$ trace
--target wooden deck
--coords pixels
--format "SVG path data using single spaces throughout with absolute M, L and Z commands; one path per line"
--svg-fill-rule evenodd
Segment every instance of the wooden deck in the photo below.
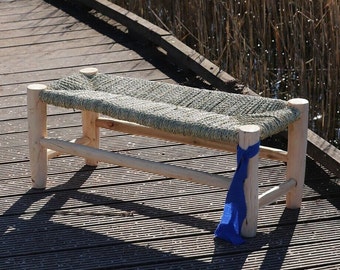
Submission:
M 45 191 L 31 189 L 27 144 L 26 85 L 33 82 L 46 83 L 90 65 L 95 66 L 102 72 L 169 82 L 201 86 L 205 84 L 192 73 L 178 68 L 167 60 L 161 52 L 147 42 L 128 34 L 124 26 L 107 19 L 109 25 L 99 18 L 57 1 L 27 0 L 1 0 L 0 5 L 0 243 L 0 269 L 340 269 L 340 179 L 311 159 L 307 160 L 306 183 L 301 211 L 285 209 L 284 199 L 260 210 L 258 235 L 243 245 L 237 246 L 213 239 L 213 234 L 221 215 L 227 190 L 200 185 L 140 172 L 125 168 L 103 164 L 94 169 L 83 165 L 83 160 L 69 156 L 57 158 L 50 161 L 48 187 Z M 103 147 L 126 154 L 232 176 L 236 162 L 233 154 L 227 153 L 113 132 L 106 131 L 101 133 Z M 49 135 L 72 139 L 80 130 L 80 112 L 49 107 Z M 261 159 L 260 178 L 260 192 L 268 189 L 284 178 L 285 164 Z

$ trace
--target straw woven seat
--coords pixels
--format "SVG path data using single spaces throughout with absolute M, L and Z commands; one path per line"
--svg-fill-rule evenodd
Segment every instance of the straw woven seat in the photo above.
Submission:
M 77 73 L 54 82 L 45 90 L 41 92 L 40 97 L 45 103 L 63 107 L 97 112 L 111 117 L 136 123 L 176 134 L 180 134 L 215 141 L 238 142 L 238 128 L 244 125 L 255 124 L 261 127 L 261 140 L 283 130 L 298 118 L 299 114 L 298 110 L 288 106 L 285 101 L 259 97 L 240 95 L 176 85 L 130 78 L 99 74 L 89 77 L 81 73 Z

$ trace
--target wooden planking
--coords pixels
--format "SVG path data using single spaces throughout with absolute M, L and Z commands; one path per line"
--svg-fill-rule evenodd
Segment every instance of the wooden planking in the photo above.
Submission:
M 23 46 L 29 46 L 39 44 L 45 44 L 45 43 L 49 44 L 56 41 L 65 41 L 69 40 L 91 38 L 91 37 L 102 38 L 97 32 L 91 29 L 85 29 L 77 31 L 71 31 L 59 33 L 52 33 L 40 35 L 34 35 L 19 37 L 11 38 L 10 40 L 6 39 L 0 39 L 0 48 L 5 48 L 18 47 L 17 49 Z
M 10 190 L 19 179 L 0 181 L 4 189 L 0 198 L 2 206 L 1 215 L 8 216 L 27 214 L 38 214 L 47 211 L 57 211 L 56 215 L 70 215 L 66 218 L 70 226 L 77 224 L 76 217 L 80 215 L 79 221 L 87 219 L 91 224 L 96 223 L 95 219 L 97 215 L 110 218 L 110 211 L 136 211 L 133 221 L 144 218 L 165 216 L 183 214 L 205 213 L 217 222 L 221 214 L 226 191 L 216 188 L 191 184 L 181 180 L 167 179 L 153 175 L 146 176 L 131 170 L 116 168 L 104 169 L 100 169 L 95 173 L 84 170 L 74 173 L 54 175 L 49 177 L 48 189 L 44 192 L 29 191 L 30 183 L 27 177 L 19 180 L 25 184 L 13 194 Z M 339 197 L 324 199 L 314 191 L 311 197 L 306 196 L 298 218 L 298 222 L 311 222 L 334 219 L 339 220 Z M 285 223 L 296 223 L 295 219 L 289 216 L 280 221 L 280 225 L 277 225 L 284 209 L 283 200 L 278 200 L 279 204 L 266 207 L 260 210 L 259 226 L 270 227 L 278 227 Z M 70 176 L 69 181 L 65 182 L 65 178 Z M 20 197 L 26 193 L 25 198 Z M 59 217 L 61 222 L 64 217 Z
M 179 145 L 155 140 L 148 140 L 147 145 L 143 138 L 133 136 L 103 137 L 102 144 L 103 147 L 117 151 L 124 151 L 126 154 L 142 158 L 169 162 L 177 165 L 189 167 L 200 170 L 214 172 L 232 174 L 235 167 L 236 162 L 234 157 L 217 151 L 212 151 L 200 148 L 192 148 L 188 146 Z M 22 136 L 24 148 L 22 146 L 14 147 L 10 144 L 9 147 L 3 148 L 1 162 L 0 166 L 3 173 L 3 180 L 21 177 L 26 177 L 28 173 L 27 166 L 27 147 L 24 142 L 28 139 Z M 53 160 L 50 167 L 51 181 L 55 181 L 59 179 L 58 174 L 67 172 L 67 175 L 61 176 L 70 179 L 74 173 L 68 174 L 69 170 L 75 172 L 83 166 L 83 160 L 79 158 L 67 157 Z M 260 186 L 267 187 L 280 183 L 284 178 L 284 167 L 278 162 L 276 166 L 268 161 L 261 160 L 260 181 Z M 318 186 L 319 192 L 333 194 L 333 196 L 339 192 L 339 187 L 337 190 L 335 181 L 333 187 L 321 179 L 328 177 L 327 174 L 315 174 L 315 167 L 311 167 L 311 171 L 307 170 L 308 184 L 312 186 Z M 111 183 L 110 172 L 102 169 L 116 167 L 104 164 L 98 167 L 101 177 L 97 176 L 96 179 L 101 182 L 108 184 L 125 183 L 126 179 L 124 170 L 116 169 L 113 175 L 115 175 Z M 312 197 L 319 196 L 314 192 L 310 192 L 309 189 L 305 189 L 305 197 Z M 8 169 L 17 172 L 12 176 L 5 176 Z M 91 186 L 92 180 L 86 181 L 86 186 Z M 128 178 L 130 182 L 134 177 L 130 175 Z M 16 141 L 18 137 L 14 137 L 12 141 Z M 74 138 L 74 135 L 67 138 L 69 139 Z M 25 187 L 29 188 L 29 181 Z M 11 163 L 11 169 L 7 166 Z M 3 181 L 3 186 L 7 186 Z M 11 184 L 6 190 L 10 189 Z M 25 189 L 20 192 L 24 193 Z M 121 176 L 123 180 L 119 180 Z M 307 196 L 308 192 L 311 193 Z
M 110 41 L 102 43 L 98 45 L 92 44 L 88 43 L 83 47 L 73 47 L 65 48 L 65 46 L 61 46 L 60 48 L 53 50 L 47 46 L 40 51 L 33 55 L 23 52 L 23 56 L 19 54 L 20 57 L 24 57 L 28 60 L 33 60 L 39 58 L 44 64 L 50 62 L 54 60 L 59 60 L 69 58 L 77 58 L 100 54 L 107 53 L 118 53 L 124 51 L 132 51 L 125 46 L 115 43 L 114 44 L 111 39 Z M 14 65 L 18 65 L 22 59 L 15 58 L 11 55 L 7 55 L 0 57 L 1 60 L 6 61 L 7 66 Z M 27 65 L 20 65 L 20 68 L 24 68 L 28 69 L 30 67 Z M 9 69 L 6 74 L 10 73 Z M 17 52 L 20 53 L 21 51 Z
M 34 53 L 38 56 L 41 55 L 45 55 L 51 53 L 55 53 L 60 50 L 62 53 L 66 49 L 73 48 L 73 49 L 86 47 L 85 48 L 93 46 L 97 44 L 106 44 L 111 45 L 115 43 L 112 39 L 107 39 L 102 36 L 100 41 L 96 36 L 92 37 L 88 37 L 78 38 L 75 32 L 72 38 L 68 40 L 58 39 L 53 42 L 53 48 L 51 42 L 42 42 L 34 44 L 34 46 L 22 46 L 17 49 L 18 56 L 20 57 Z M 9 48 L 3 47 L 5 48 L 1 48 L 4 56 L 9 55 L 15 55 L 12 47 L 7 47 Z
M 195 246 L 198 255 L 195 257 L 188 255 L 179 247 L 176 255 L 172 254 L 177 246 L 174 246 L 177 241 L 165 240 L 160 243 L 167 246 L 160 251 L 157 250 L 157 242 L 143 243 L 138 245 L 110 246 L 109 244 L 89 249 L 66 249 L 57 253 L 59 264 L 56 261 L 52 253 L 27 255 L 7 259 L 7 263 L 17 267 L 24 263 L 29 267 L 33 267 L 35 262 L 43 262 L 40 266 L 49 269 L 54 269 L 58 267 L 64 269 L 70 269 L 77 268 L 78 264 L 83 264 L 84 269 L 93 269 L 99 267 L 110 267 L 114 261 L 117 267 L 124 267 L 124 269 L 136 269 L 140 267 L 144 269 L 168 269 L 173 266 L 173 269 L 180 269 L 181 265 L 185 269 L 223 269 L 237 269 L 241 266 L 245 269 L 256 269 L 260 261 L 265 261 L 268 265 L 266 269 L 291 269 L 293 265 L 301 265 L 305 270 L 306 267 L 316 265 L 319 259 L 315 259 L 321 254 L 328 250 L 333 250 L 334 256 L 324 256 L 328 264 L 335 263 L 339 263 L 335 256 L 339 253 L 338 252 L 336 241 L 329 241 L 326 246 L 321 246 L 316 243 L 310 245 L 311 251 L 305 246 L 297 246 L 293 247 L 287 251 L 287 248 L 257 251 L 252 253 L 248 252 L 226 255 L 224 258 L 219 256 L 215 261 L 205 261 L 200 258 L 206 258 L 203 254 L 205 249 Z M 278 255 L 289 251 L 289 254 L 283 257 Z M 193 259 L 190 265 L 185 263 L 189 258 Z M 301 259 L 297 259 L 293 254 L 298 254 Z M 163 262 L 163 268 L 158 268 L 158 265 Z M 97 258 L 96 262 L 87 258 Z M 135 254 L 140 254 L 141 261 Z M 208 240 L 202 237 L 201 242 Z M 187 240 L 195 241 L 195 237 Z M 212 253 L 207 259 L 211 260 Z M 187 249 L 188 252 L 188 246 L 182 246 Z M 118 239 L 116 243 L 120 243 Z M 121 255 L 123 251 L 124 255 Z
M 5 76 L 14 76 L 4 84 L 0 81 L 0 127 L 0 210 L 2 214 L 0 221 L 1 241 L 0 269 L 38 268 L 43 269 L 92 269 L 100 267 L 116 268 L 121 267 L 151 269 L 175 269 L 224 268 L 237 269 L 270 268 L 324 267 L 337 265 L 339 233 L 336 226 L 339 221 L 339 180 L 312 161 L 308 162 L 307 178 L 303 206 L 299 214 L 284 209 L 283 198 L 277 204 L 260 209 L 259 232 L 257 237 L 248 241 L 246 245 L 235 247 L 228 244 L 215 242 L 212 234 L 220 218 L 226 191 L 221 189 L 203 186 L 101 163 L 95 170 L 85 166 L 82 159 L 69 156 L 50 160 L 48 187 L 46 191 L 30 190 L 27 151 L 27 126 L 25 112 L 25 102 L 26 84 L 37 81 L 46 82 L 79 70 L 82 66 L 81 61 L 93 49 L 99 62 L 105 63 L 105 54 L 109 52 L 128 51 L 141 56 L 139 66 L 130 66 L 118 71 L 112 63 L 100 64 L 100 70 L 104 72 L 168 81 L 185 80 L 187 75 L 177 77 L 176 72 L 168 71 L 171 66 L 165 64 L 161 56 L 154 55 L 155 51 L 134 45 L 134 40 L 118 32 L 111 35 L 113 39 L 102 45 L 96 44 L 96 37 L 91 38 L 89 44 L 82 43 L 84 39 L 71 39 L 59 44 L 57 40 L 44 44 L 18 47 L 23 59 L 34 59 L 37 55 L 42 63 L 41 68 L 28 65 L 17 60 L 9 60 L 9 66 L 17 65 L 19 69 Z M 171 143 L 108 131 L 103 131 L 103 147 L 135 156 L 231 175 L 235 166 L 235 156 L 217 151 Z M 79 113 L 51 107 L 50 132 L 53 136 L 71 138 L 80 133 Z M 260 191 L 265 190 L 284 177 L 284 164 L 261 160 L 260 179 Z M 67 59 L 70 66 L 62 70 L 62 59 Z M 52 28 L 38 26 L 41 35 Z M 143 66 L 144 56 L 155 59 Z M 47 71 L 46 64 L 50 61 L 54 62 Z M 127 59 L 122 55 L 121 65 Z M 10 59 L 1 54 L 0 59 Z M 81 49 L 77 51 L 77 40 Z M 58 49 L 53 52 L 52 44 Z M 9 47 L 5 53 L 12 53 Z M 31 1 L 14 1 L 22 3 Z M 45 8 L 50 6 L 43 3 Z
M 25 234 L 41 235 L 41 237 L 59 237 L 53 234 L 67 233 L 67 227 L 77 227 L 81 229 L 111 238 L 117 238 L 128 243 L 151 240 L 159 240 L 165 238 L 180 238 L 184 236 L 205 235 L 212 237 L 211 233 L 215 230 L 221 213 L 221 209 L 208 211 L 206 201 L 202 201 L 197 205 L 198 209 L 194 213 L 193 198 L 199 196 L 165 198 L 165 201 L 170 203 L 169 207 L 153 206 L 155 200 L 144 201 L 144 203 L 132 202 L 119 203 L 119 200 L 111 200 L 113 203 L 104 206 L 90 207 L 79 209 L 65 208 L 61 210 L 56 210 L 52 208 L 62 201 L 60 195 L 50 196 L 40 199 L 49 206 L 36 213 L 33 207 L 27 214 L 4 216 L 3 224 L 15 224 L 18 220 L 22 220 L 19 229 L 11 231 L 11 237 L 7 241 L 16 242 L 16 239 Z M 252 241 L 247 241 L 250 246 L 269 239 L 265 234 L 275 231 L 281 231 L 281 242 L 287 241 L 283 235 L 288 232 L 287 227 L 298 227 L 292 236 L 295 240 L 293 244 L 301 244 L 307 242 L 318 242 L 339 239 L 339 233 L 337 229 L 338 220 L 321 220 L 313 219 L 313 222 L 303 222 L 312 215 L 304 215 L 302 212 L 297 224 L 292 224 L 292 219 L 287 218 L 283 220 L 280 226 L 276 228 L 274 221 L 278 221 L 269 209 L 269 214 L 273 219 L 271 221 L 260 213 L 259 235 Z M 29 219 L 38 224 L 44 224 L 50 227 L 50 232 L 40 226 L 34 227 L 30 224 Z M 273 244 L 277 246 L 283 245 L 277 240 L 271 239 Z M 182 209 L 178 208 L 184 202 L 191 204 Z M 78 199 L 85 198 L 84 194 L 79 194 L 73 199 Z M 28 247 L 23 247 L 15 253 L 21 253 Z M 62 228 L 53 228 L 55 224 L 61 224 Z M 6 246 L 0 248 L 2 254 Z M 156 225 L 159 230 L 153 230 Z M 55 204 L 50 203 L 54 198 Z M 60 250 L 66 247 L 61 245 Z M 88 244 L 82 243 L 83 247 Z M 273 227 L 263 226 L 265 224 Z M 330 233 L 324 232 L 322 228 Z M 72 201 L 72 198 L 65 198 Z
M 38 71 L 43 64 L 46 70 L 60 68 L 60 70 L 63 66 L 63 62 L 65 68 L 72 68 L 75 66 L 81 66 L 79 65 L 87 66 L 104 64 L 121 65 L 122 62 L 126 62 L 126 64 L 133 62 L 125 68 L 128 69 L 132 65 L 136 65 L 142 62 L 145 69 L 151 68 L 153 66 L 151 64 L 147 65 L 143 60 L 143 58 L 134 52 L 129 50 L 122 50 L 117 52 L 98 53 L 89 55 L 74 57 L 63 57 L 52 59 L 41 59 L 41 62 L 34 64 L 30 65 L 29 67 L 22 65 L 16 69 L 11 70 L 7 73 L 3 74 L 6 79 L 4 83 L 14 78 L 19 75 L 30 73 L 35 70 Z
M 31 20 L 27 20 L 27 21 L 23 20 L 4 23 L 1 24 L 1 30 L 12 30 L 20 28 L 25 29 L 30 29 L 38 27 L 51 26 L 59 25 L 65 23 L 76 22 L 75 19 L 67 17 L 53 17 L 55 18 L 41 19 L 37 18 L 37 19 Z
M 164 177 L 145 173 L 146 177 L 140 172 L 133 170 L 103 163 L 97 168 L 98 171 L 93 172 L 88 168 L 83 168 L 84 162 L 85 161 L 71 157 L 65 157 L 61 159 L 57 159 L 50 163 L 49 172 L 48 188 L 54 190 L 54 186 L 64 184 L 63 180 L 67 180 L 75 178 L 77 179 L 83 174 L 77 175 L 78 170 L 89 172 L 92 176 L 83 183 L 83 187 L 87 188 L 97 186 L 104 186 L 104 191 L 107 186 L 113 185 L 110 189 L 115 189 L 114 185 L 129 185 L 133 183 L 139 183 L 145 181 L 156 181 L 164 179 Z M 0 164 L 3 174 L 0 180 L 3 190 L 0 194 L 0 197 L 12 196 L 17 193 L 24 194 L 30 187 L 29 173 L 27 161 L 21 162 L 14 159 L 7 163 Z M 231 177 L 233 174 L 233 170 L 228 170 L 220 166 L 211 168 L 210 165 L 217 161 L 223 163 L 220 165 L 233 166 L 235 162 L 229 158 L 221 157 L 208 156 L 204 158 L 191 158 L 192 162 L 190 167 L 199 170 L 208 171 Z M 327 189 L 337 184 L 324 180 L 316 179 L 304 188 L 304 195 L 305 199 L 315 199 L 325 197 L 325 193 L 329 197 L 335 197 L 339 191 L 339 188 L 327 193 Z M 278 184 L 284 180 L 284 174 L 282 168 L 277 167 L 263 168 L 262 166 L 259 174 L 260 182 L 260 193 L 261 193 L 273 186 Z M 183 166 L 183 161 L 175 161 L 170 163 Z M 76 184 L 72 185 L 68 184 L 69 188 L 75 189 L 79 188 Z M 314 187 L 317 183 L 324 186 L 315 190 Z M 18 187 L 15 186 L 18 181 L 25 183 Z M 143 150 L 134 150 L 137 156 Z M 274 177 L 268 179 L 272 174 Z M 207 167 L 203 166 L 208 163 Z M 61 185 L 60 189 L 64 188 Z
M 323 154 L 321 154 L 324 161 L 324 162 L 328 164 L 327 168 L 330 170 L 339 177 L 340 177 L 340 151 L 334 146 L 330 144 L 325 140 L 321 138 L 316 134 L 313 131 L 309 130 L 308 133 L 309 138 L 313 138 L 310 142 L 308 146 L 308 154 L 312 156 L 318 155 L 320 149 L 322 150 Z
M 53 34 L 57 33 L 61 33 L 67 30 L 68 31 L 79 31 L 87 29 L 86 25 L 76 20 L 71 20 L 67 22 L 65 22 L 62 24 L 50 25 L 38 27 L 26 28 L 24 33 L 21 29 L 16 29 L 18 28 L 6 30 L 2 28 L 0 40 L 3 40 L 13 38 L 28 37 L 34 35 L 40 35 L 48 33 L 52 33 Z
M 41 83 L 48 84 L 52 81 L 60 78 L 60 76 L 66 76 L 79 71 L 83 67 L 87 66 L 78 66 L 63 69 L 63 68 L 48 70 L 38 70 L 25 73 L 26 77 L 21 74 L 15 74 L 7 75 L 7 78 L 10 77 L 8 84 L 0 85 L 0 93 L 2 97 L 6 98 L 8 96 L 19 94 L 26 94 L 27 89 L 27 85 L 33 83 Z M 144 78 L 146 77 L 151 80 L 158 81 L 162 81 L 170 83 L 174 83 L 176 78 L 171 79 L 166 74 L 159 70 L 149 66 L 149 68 L 143 69 L 143 61 L 137 61 L 132 64 L 131 61 L 126 63 L 126 68 L 117 71 L 109 69 L 112 67 L 121 67 L 123 63 L 116 63 L 116 65 L 110 63 L 104 64 L 100 64 L 96 65 L 102 72 L 114 74 L 122 76 L 132 77 L 137 78 Z M 129 63 L 131 68 L 137 66 L 141 68 L 134 70 L 128 69 Z M 185 78 L 178 77 L 179 82 L 186 79 Z M 20 77 L 21 79 L 21 83 L 15 83 Z
M 309 267 L 312 267 L 316 265 L 321 265 L 325 267 L 335 267 L 330 269 L 339 269 L 339 258 L 338 260 L 339 249 L 336 243 L 337 240 L 325 242 L 325 245 L 320 246 L 319 243 L 307 243 L 307 245 L 293 245 L 289 247 L 263 249 L 258 251 L 239 253 L 229 252 L 225 254 L 216 252 L 210 256 L 203 256 L 204 248 L 201 249 L 197 246 L 198 255 L 191 258 L 183 256 L 178 262 L 164 259 L 163 264 L 159 263 L 150 263 L 150 265 L 143 266 L 143 269 L 169 269 L 169 263 L 174 270 L 177 267 L 184 267 L 180 269 L 265 269 L 313 269 Z M 332 250 L 333 256 L 323 256 L 324 260 L 320 261 L 320 254 L 324 254 L 328 250 Z M 312 248 L 312 252 L 308 250 Z M 205 240 L 203 237 L 202 242 Z
M 169 179 L 157 175 L 147 174 L 115 166 L 101 166 L 94 172 L 83 167 L 79 172 L 75 167 L 73 173 L 70 168 L 68 173 L 60 173 L 60 167 L 49 171 L 48 188 L 45 192 L 47 196 L 55 196 L 52 194 L 59 194 L 67 199 L 67 203 L 61 206 L 49 204 L 52 209 L 58 209 L 71 210 L 70 213 L 77 212 L 74 208 L 79 208 L 80 213 L 84 211 L 85 218 L 87 212 L 110 212 L 110 204 L 123 203 L 139 208 L 138 204 L 145 204 L 145 200 L 152 204 L 156 203 L 153 210 L 168 208 L 171 202 L 175 202 L 178 197 L 184 205 L 177 204 L 177 208 L 173 209 L 173 214 L 188 213 L 194 213 L 202 211 L 217 211 L 217 220 L 220 216 L 226 193 L 227 191 L 207 186 L 190 185 L 184 181 Z M 301 211 L 300 220 L 306 222 L 318 220 L 340 218 L 338 209 L 340 201 L 337 197 L 339 190 L 327 193 L 332 184 L 325 181 L 321 181 L 325 188 L 321 189 L 313 189 L 315 182 L 304 189 L 304 205 Z M 13 173 L 4 180 L 0 180 L 2 191 L 0 195 L 3 210 L 8 214 L 21 214 L 10 209 L 24 194 L 31 195 L 33 202 L 35 198 L 46 197 L 37 191 L 29 191 L 30 187 L 29 171 L 22 177 Z M 277 200 L 277 206 L 273 205 L 260 209 L 263 214 L 260 218 L 259 224 L 263 226 L 276 226 L 277 219 L 280 215 L 284 197 Z M 29 211 L 40 211 L 44 203 L 44 200 Z M 260 184 L 260 193 L 268 188 L 264 184 Z M 67 166 L 71 159 L 66 159 L 63 166 Z M 295 221 L 287 218 L 286 223 Z M 23 183 L 17 188 L 18 182 Z M 129 203 L 132 200 L 134 204 Z
M 30 8 L 30 7 L 34 9 L 43 4 L 38 0 L 32 0 L 28 2 L 26 1 L 8 0 L 2 0 L 0 8 L 1 10 L 6 9 L 11 9 L 23 7 L 27 9 L 26 10 Z M 2 12 L 1 14 L 3 14 Z
M 11 14 L 7 13 L 1 15 L 0 18 L 0 23 L 9 23 L 23 21 L 29 21 L 41 19 L 45 19 L 46 17 L 51 18 L 63 17 L 67 17 L 65 13 L 64 12 L 60 10 L 56 10 L 52 11 L 43 7 L 39 8 L 41 9 L 34 9 L 33 11 L 20 13 L 16 12 Z
M 235 84 L 235 78 L 223 71 L 208 60 L 178 40 L 168 32 L 152 24 L 140 17 L 106 0 L 76 0 L 79 2 L 98 11 L 99 12 L 111 18 L 113 18 L 117 21 L 128 27 L 130 31 L 134 32 L 151 41 L 166 50 L 173 60 L 180 64 L 188 67 L 201 76 L 206 80 L 219 88 L 219 89 L 232 91 L 232 87 L 227 83 Z
M 89 58 L 93 57 L 96 59 L 103 59 L 104 64 L 96 63 L 100 69 L 103 65 L 104 67 L 100 72 L 105 72 L 105 66 L 109 66 L 111 71 L 113 69 L 109 65 L 114 59 L 107 58 L 107 51 L 95 51 L 91 57 L 91 50 L 95 45 L 99 43 L 107 46 L 107 50 L 115 51 L 126 50 L 126 55 L 132 58 L 132 55 L 136 55 L 137 59 L 141 60 L 141 58 L 133 51 L 127 49 L 120 45 L 115 46 L 115 43 L 110 39 L 103 40 L 98 42 L 98 38 L 94 37 L 87 37 L 83 39 L 78 39 L 77 32 L 70 35 L 71 40 L 65 41 L 59 40 L 54 44 L 59 44 L 60 49 L 56 51 L 54 47 L 49 46 L 49 43 L 44 43 L 36 44 L 32 49 L 29 45 L 16 52 L 16 54 L 25 56 L 39 51 L 40 57 L 39 65 L 40 64 L 53 66 L 55 61 L 55 67 L 58 67 L 57 58 L 59 59 L 61 67 L 63 67 L 62 72 L 64 72 L 58 75 L 50 79 L 56 79 L 72 72 L 67 70 L 67 63 L 63 64 L 67 58 L 70 61 L 75 61 L 75 57 L 79 55 L 79 62 L 83 63 L 83 66 L 94 64 Z M 23 76 L 17 71 L 25 72 L 26 76 L 33 72 L 32 71 L 31 67 L 23 65 L 20 57 L 18 60 L 14 60 L 16 64 L 12 72 L 9 68 L 4 72 L 3 81 L 3 87 L 9 85 L 18 80 L 17 76 Z M 87 52 L 81 55 L 80 54 L 71 55 L 79 47 Z M 47 78 L 40 78 L 35 75 L 35 81 L 47 80 Z M 129 43 L 124 42 L 125 46 L 131 44 L 128 37 L 124 39 Z M 121 67 L 121 61 L 125 61 L 122 58 L 116 65 Z M 35 71 L 39 73 L 39 66 L 36 65 Z M 120 41 L 125 37 L 121 35 L 118 35 Z M 131 70 L 131 66 L 126 68 L 126 71 Z M 159 78 L 151 76 L 150 79 L 159 79 Z M 121 74 L 125 74 L 124 70 L 121 70 Z M 154 69 L 153 72 L 160 72 Z M 14 62 L 9 62 L 9 66 Z M 73 49 L 71 51 L 67 50 L 71 48 Z M 164 79 L 167 77 L 163 76 L 161 77 Z M 73 35 L 75 39 L 71 39 Z M 147 64 L 144 60 L 143 64 Z M 146 72 L 150 73 L 150 69 Z M 84 45 L 82 48 L 82 41 Z M 131 64 L 135 66 L 135 63 Z M 133 47 L 136 48 L 135 44 Z
M 59 262 L 62 261 L 62 254 L 67 250 L 68 256 L 74 256 L 80 250 L 91 248 L 92 252 L 96 253 L 96 249 L 101 247 L 116 251 L 110 257 L 114 256 L 116 263 L 133 265 L 142 263 L 149 264 L 173 261 L 181 260 L 177 257 L 194 258 L 217 256 L 232 256 L 235 260 L 246 251 L 248 260 L 256 255 L 268 252 L 268 245 L 270 250 L 277 249 L 288 249 L 286 245 L 289 244 L 289 249 L 298 252 L 301 260 L 306 262 L 312 258 L 307 255 L 312 252 L 307 248 L 316 245 L 315 239 L 324 241 L 322 250 L 326 251 L 328 247 L 333 247 L 333 255 L 337 255 L 339 251 L 338 246 L 334 245 L 339 239 L 339 234 L 334 221 L 283 226 L 276 230 L 265 228 L 259 231 L 260 236 L 254 242 L 250 241 L 245 245 L 233 249 L 228 245 L 215 243 L 212 239 L 211 232 L 216 222 L 212 222 L 210 226 L 203 220 L 190 225 L 195 217 L 182 216 L 165 218 L 157 225 L 158 230 L 154 230 L 155 224 L 153 220 L 129 221 L 121 221 L 132 219 L 129 217 L 115 216 L 114 210 L 110 218 L 120 220 L 123 224 L 102 223 L 95 226 L 87 226 L 83 223 L 81 228 L 86 229 L 86 233 L 77 232 L 77 228 L 72 230 L 74 238 L 68 240 L 62 225 L 55 225 L 47 223 L 43 226 L 51 226 L 50 233 L 31 234 L 32 239 L 37 238 L 41 240 L 34 255 L 27 254 L 22 248 L 12 251 L 16 257 L 24 257 L 28 255 L 33 258 L 40 253 L 45 253 L 49 246 L 45 244 L 50 241 L 63 242 L 63 244 L 53 249 L 55 255 L 60 256 Z M 122 247 L 122 243 L 127 247 L 126 252 L 130 255 L 127 261 L 120 261 L 121 253 L 117 250 Z M 136 253 L 143 256 L 145 250 L 138 247 L 147 247 L 153 256 L 141 257 L 131 255 Z M 14 231 L 8 235 L 8 241 L 13 241 L 21 235 Z M 282 240 L 290 232 L 294 233 L 288 243 Z M 338 260 L 338 256 L 331 256 L 328 263 Z M 330 236 L 324 233 L 325 229 L 330 232 Z M 136 224 L 142 224 L 141 228 L 136 228 Z M 49 241 L 44 240 L 44 237 L 49 237 Z M 86 258 L 84 263 L 91 263 Z M 23 216 L 22 225 L 26 222 Z M 105 254 L 104 262 L 109 254 Z M 175 222 L 176 230 L 172 229 Z M 75 251 L 74 243 L 78 244 Z M 257 250 L 251 253 L 252 248 Z M 173 234 L 177 235 L 174 240 Z M 47 218 L 51 216 L 47 213 Z M 92 215 L 88 212 L 88 217 Z M 42 254 L 46 257 L 50 255 Z M 292 263 L 292 259 L 287 262 Z M 77 254 L 74 259 L 77 260 Z
M 167 76 L 159 70 L 154 68 L 153 64 L 146 63 L 142 60 L 133 60 L 122 64 L 122 62 L 117 62 L 111 63 L 111 62 L 104 59 L 101 61 L 108 61 L 100 63 L 96 65 L 102 72 L 109 73 L 109 69 L 112 73 L 112 67 L 115 71 L 113 73 L 121 76 L 125 76 L 139 78 L 144 78 L 146 77 L 151 80 L 159 80 L 166 79 Z M 25 72 L 25 74 L 18 73 L 10 74 L 2 76 L 5 85 L 14 85 L 16 81 L 20 79 L 23 84 L 22 86 L 30 84 L 30 83 L 43 82 L 47 83 L 53 80 L 56 80 L 63 76 L 69 75 L 75 72 L 78 72 L 79 68 L 86 67 L 89 65 L 82 66 L 78 66 L 48 70 L 40 70 Z M 23 93 L 26 89 L 21 87 L 19 90 L 19 93 Z M 11 91 L 6 92 L 11 94 Z

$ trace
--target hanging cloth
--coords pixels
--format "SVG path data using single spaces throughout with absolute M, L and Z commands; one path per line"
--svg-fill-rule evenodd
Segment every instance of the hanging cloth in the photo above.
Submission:
M 237 168 L 235 173 L 230 187 L 226 198 L 224 210 L 221 219 L 220 223 L 217 228 L 215 232 L 215 237 L 228 241 L 235 245 L 238 245 L 244 243 L 244 240 L 241 236 L 241 230 L 243 222 L 246 217 L 246 205 L 243 185 L 247 177 L 247 171 L 249 159 L 255 156 L 259 151 L 260 142 L 248 147 L 246 150 L 242 149 L 238 144 L 237 149 Z

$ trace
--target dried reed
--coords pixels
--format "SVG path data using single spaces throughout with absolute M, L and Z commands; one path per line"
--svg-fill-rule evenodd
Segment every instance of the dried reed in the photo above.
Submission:
M 186 1 L 176 0 L 111 0 L 114 2 L 138 14 L 148 20 L 170 31 L 184 42 L 253 89 L 260 95 L 276 97 L 287 99 L 297 96 L 307 98 L 311 104 L 311 127 L 320 135 L 339 146 L 340 140 L 340 0 L 318 0 L 314 1 L 298 0 L 293 1 L 277 0 L 244 1 L 234 0 L 190 0 Z

